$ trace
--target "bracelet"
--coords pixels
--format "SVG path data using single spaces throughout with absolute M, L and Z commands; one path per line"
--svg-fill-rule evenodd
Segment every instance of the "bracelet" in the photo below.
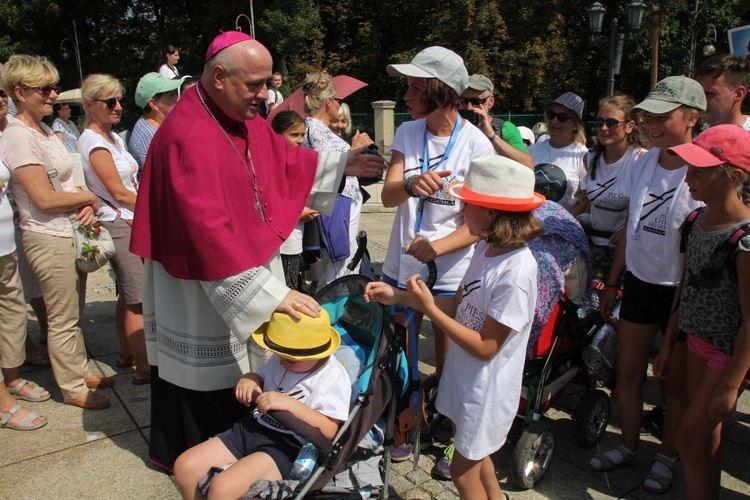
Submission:
M 411 197 L 417 198 L 419 195 L 413 192 L 412 187 L 414 180 L 419 176 L 415 175 L 406 179 L 404 183 L 404 188 L 407 194 Z
M 489 137 L 490 142 L 494 142 L 494 139 L 500 136 L 498 134 L 496 131 L 493 135 Z

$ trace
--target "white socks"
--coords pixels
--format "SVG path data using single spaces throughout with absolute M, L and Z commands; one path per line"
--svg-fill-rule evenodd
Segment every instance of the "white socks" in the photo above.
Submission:
M 623 444 L 617 447 L 609 450 L 601 454 L 609 460 L 603 460 L 598 456 L 591 457 L 589 464 L 592 469 L 599 471 L 612 469 L 620 465 L 625 462 L 631 462 L 635 453 L 627 448 Z

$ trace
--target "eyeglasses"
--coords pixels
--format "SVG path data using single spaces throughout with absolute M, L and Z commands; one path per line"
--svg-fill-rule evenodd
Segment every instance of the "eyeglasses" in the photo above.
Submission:
M 55 86 L 47 85 L 49 86 L 22 86 L 23 89 L 30 90 L 34 90 L 41 93 L 45 97 L 50 95 L 52 91 L 59 95 L 61 92 L 61 87 Z
M 606 124 L 607 128 L 611 129 L 615 129 L 621 124 L 626 123 L 626 121 L 619 121 L 613 118 L 601 119 L 603 118 L 596 118 L 595 123 L 597 128 L 602 128 Z
M 101 102 L 105 103 L 106 107 L 110 109 L 114 109 L 119 102 L 122 108 L 124 107 L 127 101 L 124 97 L 114 97 L 106 99 L 93 99 L 94 101 Z
M 486 96 L 488 97 L 482 98 L 475 97 L 475 98 L 462 97 L 458 98 L 461 105 L 466 106 L 470 104 L 473 106 L 480 106 L 484 104 L 488 100 L 490 96 Z
M 551 121 L 556 118 L 558 122 L 563 123 L 567 122 L 568 120 L 573 119 L 573 116 L 567 113 L 563 112 L 558 113 L 550 109 L 545 114 L 547 121 Z

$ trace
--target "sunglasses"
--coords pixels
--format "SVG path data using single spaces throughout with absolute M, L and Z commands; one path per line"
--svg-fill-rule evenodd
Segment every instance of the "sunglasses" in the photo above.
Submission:
M 124 97 L 114 97 L 106 99 L 93 99 L 94 101 L 101 102 L 105 103 L 106 107 L 110 109 L 114 109 L 119 101 L 121 107 L 124 107 L 127 101 Z
M 595 123 L 597 128 L 602 128 L 606 124 L 607 128 L 611 129 L 615 129 L 621 124 L 626 123 L 626 121 L 619 121 L 613 118 L 601 119 L 603 118 L 596 118 Z
M 335 97 L 331 98 L 334 100 L 340 105 L 343 103 L 343 99 Z
M 4 90 L 0 89 L 0 98 L 6 98 L 8 96 L 6 92 Z
M 552 110 L 548 110 L 545 114 L 547 121 L 551 121 L 556 118 L 558 122 L 563 123 L 567 122 L 568 120 L 573 119 L 573 116 L 564 112 L 560 112 L 558 113 Z
M 475 97 L 475 98 L 460 97 L 459 100 L 460 104 L 466 106 L 470 104 L 474 106 L 480 106 L 484 104 L 489 98 L 489 95 L 488 97 L 482 98 Z
M 22 86 L 23 89 L 30 90 L 34 90 L 41 93 L 45 97 L 50 95 L 52 91 L 59 95 L 63 89 L 57 86 L 48 85 L 46 86 Z

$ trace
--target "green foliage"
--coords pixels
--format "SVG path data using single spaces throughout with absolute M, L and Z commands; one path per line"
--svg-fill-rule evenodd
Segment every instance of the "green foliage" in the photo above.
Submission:
M 609 55 L 590 44 L 586 10 L 593 0 L 547 0 L 543 3 L 514 0 L 381 0 L 365 2 L 350 0 L 271 0 L 255 3 L 256 36 L 274 55 L 274 67 L 285 75 L 289 89 L 297 88 L 307 72 L 325 69 L 332 74 L 350 74 L 370 84 L 349 99 L 354 112 L 370 113 L 370 101 L 387 99 L 399 101 L 405 89 L 405 79 L 389 77 L 384 69 L 388 64 L 409 61 L 421 48 L 439 43 L 463 55 L 468 71 L 486 74 L 495 82 L 497 101 L 494 112 L 535 112 L 560 93 L 570 90 L 583 96 L 590 114 L 605 91 Z M 120 78 L 131 96 L 138 79 L 146 72 L 156 70 L 160 47 L 168 43 L 180 48 L 180 73 L 200 75 L 206 47 L 219 30 L 232 30 L 238 13 L 248 14 L 248 0 L 128 0 L 0 0 L 0 61 L 17 52 L 45 55 L 57 65 L 64 89 L 79 86 L 75 58 L 61 59 L 61 40 L 74 37 L 72 21 L 76 20 L 84 74 L 96 72 L 110 73 Z M 689 72 L 691 34 L 698 30 L 696 65 L 702 61 L 701 50 L 711 32 L 702 25 L 713 24 L 718 31 L 717 52 L 728 52 L 726 30 L 750 22 L 750 3 L 746 0 L 663 0 L 668 11 L 659 22 L 659 78 Z M 650 87 L 652 17 L 647 11 L 640 33 L 624 51 L 621 74 L 616 78 L 616 89 L 642 98 Z M 625 0 L 599 0 L 606 8 L 605 37 L 613 14 L 623 27 L 626 22 Z M 125 122 L 132 122 L 139 110 L 130 110 Z M 247 20 L 239 19 L 242 30 L 247 31 Z

